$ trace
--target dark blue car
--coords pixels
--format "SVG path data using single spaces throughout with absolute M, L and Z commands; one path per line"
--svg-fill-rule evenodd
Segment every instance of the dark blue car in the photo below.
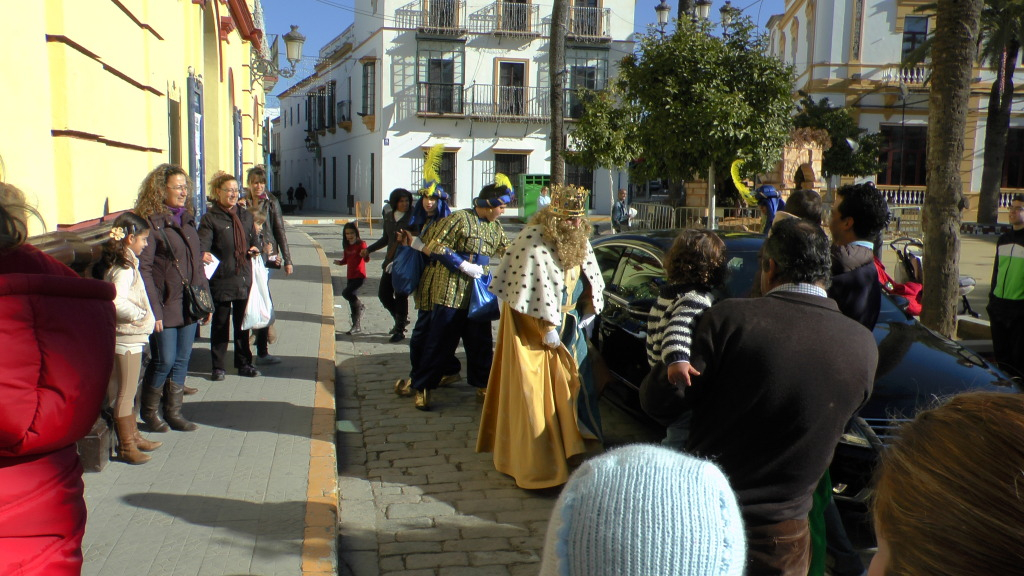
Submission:
M 883 295 L 880 316 L 874 333 L 879 349 L 879 366 L 872 396 L 842 438 L 830 467 L 837 502 L 863 504 L 869 495 L 871 474 L 879 454 L 900 422 L 907 420 L 920 409 L 933 405 L 937 399 L 968 391 L 982 390 L 1005 391 L 1014 385 L 1009 378 L 974 352 L 927 328 L 903 311 L 891 297 Z M 593 339 L 611 373 L 611 382 L 605 382 L 604 395 L 616 405 L 656 426 L 642 411 L 639 401 L 639 385 L 649 370 L 645 348 L 648 313 L 664 283 L 663 258 L 679 231 L 665 230 L 643 234 L 622 234 L 595 239 L 592 244 L 605 281 L 605 306 Z M 726 285 L 722 289 L 726 297 L 747 297 L 751 289 L 764 236 L 742 232 L 718 232 L 726 244 L 729 273 Z

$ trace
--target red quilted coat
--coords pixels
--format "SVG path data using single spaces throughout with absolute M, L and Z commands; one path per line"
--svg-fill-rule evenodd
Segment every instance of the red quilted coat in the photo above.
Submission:
M 28 244 L 0 257 L 0 574 L 7 576 L 68 576 L 81 574 L 82 557 L 81 546 L 86 520 L 82 473 L 75 442 L 86 435 L 97 418 L 112 367 L 115 335 L 114 285 L 78 277 L 73 271 Z

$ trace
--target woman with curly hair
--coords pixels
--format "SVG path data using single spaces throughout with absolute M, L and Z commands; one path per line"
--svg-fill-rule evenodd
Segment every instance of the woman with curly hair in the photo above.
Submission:
M 667 381 L 681 387 L 690 386 L 690 377 L 700 375 L 690 364 L 690 349 L 693 331 L 702 313 L 712 305 L 715 298 L 713 290 L 725 282 L 725 243 L 711 230 L 687 229 L 679 234 L 664 259 L 667 284 L 661 288 L 659 296 L 649 314 L 647 345 L 648 360 L 653 369 L 667 369 Z M 680 450 L 684 449 L 689 433 L 690 412 L 686 411 L 668 426 L 663 445 Z
M 209 196 L 215 201 L 200 223 L 199 236 L 203 263 L 212 263 L 215 256 L 219 263 L 210 281 L 215 309 L 211 332 L 212 380 L 220 381 L 225 379 L 225 359 L 229 337 L 229 327 L 233 329 L 234 365 L 240 376 L 253 378 L 262 375 L 253 365 L 249 329 L 243 330 L 242 325 L 252 283 L 252 269 L 251 258 L 260 256 L 261 250 L 252 214 L 238 204 L 240 187 L 235 177 L 221 171 L 215 174 L 209 184 Z
M 150 338 L 151 360 L 147 368 L 142 387 L 140 416 L 152 432 L 165 432 L 169 430 L 192 431 L 198 427 L 182 415 L 183 395 L 195 393 L 196 389 L 184 386 L 197 329 L 195 323 L 207 323 L 211 317 L 195 318 L 186 307 L 184 291 L 186 285 L 208 286 L 204 273 L 189 177 L 181 167 L 170 164 L 161 164 L 149 173 L 141 183 L 134 213 L 149 221 L 151 231 L 149 244 L 139 256 L 139 266 L 155 319 L 154 331 Z M 164 417 L 159 414 L 162 400 Z

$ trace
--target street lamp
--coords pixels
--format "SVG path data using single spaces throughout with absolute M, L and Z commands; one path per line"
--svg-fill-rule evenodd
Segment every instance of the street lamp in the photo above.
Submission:
M 707 20 L 710 15 L 710 11 L 712 4 L 712 0 L 696 0 L 695 5 L 695 13 L 696 17 L 700 20 Z
M 318 152 L 320 150 L 320 146 L 318 140 L 318 134 L 314 131 L 309 131 L 304 141 L 307 151 L 314 153 Z
M 731 0 L 726 0 L 725 4 L 720 9 L 720 21 L 723 31 L 723 36 L 728 36 L 728 29 L 734 21 L 736 16 L 741 12 L 741 10 L 731 5 Z
M 669 19 L 671 8 L 666 0 L 661 0 L 661 3 L 656 6 L 655 9 L 657 14 L 658 24 L 663 38 L 664 37 L 665 29 Z
M 258 78 L 273 77 L 281 76 L 287 78 L 294 76 L 297 64 L 301 61 L 303 47 L 306 37 L 298 31 L 298 25 L 291 25 L 291 31 L 283 36 L 286 48 L 286 59 L 290 65 L 290 69 L 282 69 L 278 67 L 277 34 L 267 38 L 273 38 L 269 52 L 269 57 L 265 57 L 255 46 L 251 46 L 250 72 L 251 78 L 251 86 L 254 86 Z

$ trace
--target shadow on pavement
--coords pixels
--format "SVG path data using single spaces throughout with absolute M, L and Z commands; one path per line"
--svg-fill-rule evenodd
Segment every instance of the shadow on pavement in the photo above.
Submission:
M 268 432 L 308 438 L 310 434 L 312 411 L 308 406 L 298 406 L 285 402 L 271 401 L 239 400 L 237 401 L 205 401 L 186 403 L 184 410 L 186 417 L 199 425 L 250 432 Z

